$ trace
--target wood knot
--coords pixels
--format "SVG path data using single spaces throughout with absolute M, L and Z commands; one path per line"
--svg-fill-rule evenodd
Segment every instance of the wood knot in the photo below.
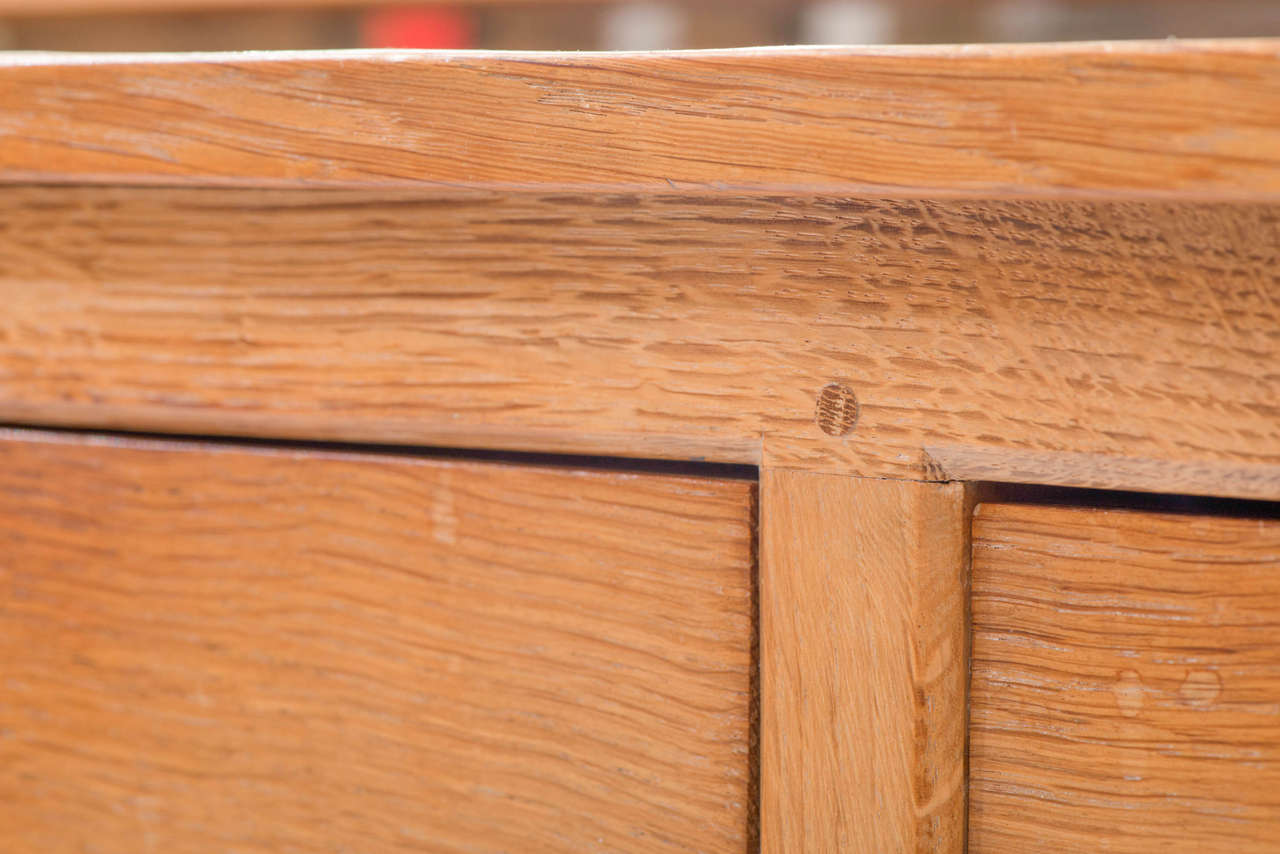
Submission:
M 841 436 L 849 433 L 855 427 L 859 414 L 859 406 L 854 392 L 846 384 L 832 383 L 825 386 L 818 396 L 815 419 L 820 429 L 825 433 L 832 436 Z
M 1218 674 L 1212 671 L 1204 670 L 1194 670 L 1188 674 L 1179 689 L 1179 699 L 1183 704 L 1197 708 L 1206 708 L 1214 703 L 1221 691 L 1221 680 Z

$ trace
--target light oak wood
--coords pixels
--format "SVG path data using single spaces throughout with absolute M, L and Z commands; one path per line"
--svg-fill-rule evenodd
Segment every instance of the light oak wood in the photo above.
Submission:
M 973 520 L 973 643 L 970 744 L 970 852 L 1273 852 L 1280 843 L 1280 519 L 1240 519 L 1093 509 L 981 504 Z
M 763 854 L 790 852 L 963 852 L 964 838 L 967 514 L 963 486 L 858 478 L 783 470 L 763 470 L 761 477 L 760 656 L 761 678 L 761 837 Z
M 824 198 L 454 193 L 433 197 L 355 192 L 15 187 L 0 195 L 0 420 L 24 423 L 712 460 L 911 479 L 987 479 L 1280 499 L 1280 214 L 1274 206 L 1218 204 L 865 200 Z
M 1273 200 L 1280 194 L 1280 42 L 1262 39 L 1011 46 L 753 49 L 641 54 L 364 52 L 147 56 L 14 54 L 0 60 L 0 181 L 453 187 L 735 191 L 942 194 L 1135 194 Z
M 752 482 L 299 451 L 275 452 L 5 432 L 0 447 L 0 850 L 49 852 L 618 851 L 745 851 L 751 838 Z
M 1004 447 L 971 446 L 929 447 L 924 448 L 926 477 L 939 481 L 998 482 L 1110 490 L 1125 490 L 1183 495 L 1273 499 L 1280 499 L 1280 465 L 1244 465 L 1206 458 L 1160 459 L 1118 455 L 1077 453 L 1062 451 L 1027 451 Z M 1275 380 L 1267 375 L 1265 382 L 1273 385 Z

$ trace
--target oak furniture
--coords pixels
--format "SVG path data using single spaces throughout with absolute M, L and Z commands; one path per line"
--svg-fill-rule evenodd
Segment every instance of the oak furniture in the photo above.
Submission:
M 1280 42 L 1263 40 L 885 49 L 772 49 L 664 54 L 364 53 L 129 56 L 7 55 L 0 62 L 0 458 L 0 845 L 6 851 L 749 851 L 781 852 L 1276 851 L 1280 841 L 1280 177 Z

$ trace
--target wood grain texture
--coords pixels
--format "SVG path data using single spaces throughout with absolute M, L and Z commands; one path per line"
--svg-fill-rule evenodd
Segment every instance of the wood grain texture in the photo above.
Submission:
M 1271 464 L 1245 465 L 1210 459 L 1184 459 L 1176 460 L 1053 451 L 1026 451 L 1004 447 L 961 446 L 935 447 L 924 448 L 926 475 L 932 480 L 1011 483 L 1201 496 L 1222 495 L 1253 498 L 1280 498 L 1280 466 Z
M 12 55 L 0 59 L 0 181 L 162 183 L 513 188 L 885 193 L 1147 194 L 1274 201 L 1280 193 L 1280 41 L 1256 40 L 1127 42 L 1016 46 L 752 49 L 641 54 L 384 52 L 138 56 Z
M 940 468 L 923 449 L 951 448 L 983 463 L 983 476 L 1063 484 L 1149 489 L 1280 499 L 1280 209 L 1264 205 L 872 200 L 810 198 L 459 193 L 433 197 L 355 192 L 14 187 L 0 195 L 0 417 L 25 423 L 713 460 L 912 479 L 968 477 L 973 469 Z
M 963 852 L 964 837 L 967 515 L 963 486 L 855 478 L 807 472 L 764 470 L 761 481 L 760 649 L 761 683 L 761 837 L 763 854 L 790 852 Z
M 270 452 L 111 440 L 77 441 L 6 431 L 0 446 L 0 849 L 15 852 L 644 851 L 745 851 L 750 837 L 749 697 L 752 665 L 752 482 L 309 452 Z
M 1094 509 L 982 504 L 973 525 L 970 852 L 1033 852 L 1272 852 L 1280 845 L 1280 519 L 1237 519 Z

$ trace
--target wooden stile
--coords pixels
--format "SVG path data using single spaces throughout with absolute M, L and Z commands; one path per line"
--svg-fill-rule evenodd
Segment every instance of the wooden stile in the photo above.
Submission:
M 965 829 L 965 736 L 967 508 L 964 486 L 866 479 L 782 470 L 765 470 L 761 482 L 761 837 L 763 854 L 790 852 L 963 852 Z

